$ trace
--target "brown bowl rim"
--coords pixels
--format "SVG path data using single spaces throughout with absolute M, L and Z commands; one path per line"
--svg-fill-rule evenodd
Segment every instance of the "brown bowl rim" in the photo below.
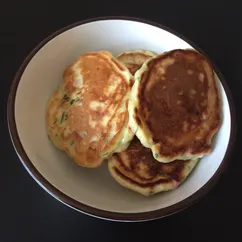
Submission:
M 206 184 L 193 194 L 187 198 L 173 205 L 160 209 L 148 212 L 134 213 L 128 213 L 114 212 L 98 209 L 87 205 L 77 201 L 59 190 L 46 180 L 34 166 L 25 152 L 17 132 L 15 117 L 15 98 L 19 82 L 24 71 L 28 64 L 37 52 L 48 42 L 60 34 L 77 26 L 101 20 L 126 20 L 149 24 L 149 25 L 154 26 L 169 32 L 187 42 L 195 49 L 201 52 L 207 56 L 203 51 L 192 42 L 177 32 L 161 24 L 156 23 L 149 20 L 134 17 L 118 16 L 108 16 L 106 17 L 100 17 L 88 19 L 71 24 L 55 32 L 46 38 L 35 47 L 25 59 L 16 74 L 12 83 L 9 95 L 7 107 L 7 112 L 8 126 L 11 139 L 16 152 L 20 160 L 25 168 L 35 181 L 46 191 L 58 200 L 62 202 L 66 205 L 76 210 L 89 215 L 100 218 L 115 221 L 124 221 L 128 222 L 135 221 L 146 221 L 160 218 L 171 215 L 185 209 L 193 204 L 211 190 L 226 169 L 230 159 L 229 160 L 236 137 L 236 125 L 235 110 L 231 93 L 222 74 L 213 62 L 211 62 L 215 71 L 219 78 L 222 84 L 227 96 L 229 104 L 231 116 L 231 131 L 228 146 L 223 160 L 213 176 L 209 180 Z

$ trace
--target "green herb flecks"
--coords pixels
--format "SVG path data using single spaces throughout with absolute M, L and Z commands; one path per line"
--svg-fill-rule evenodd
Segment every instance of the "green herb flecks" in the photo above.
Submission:
M 157 160 L 158 157 L 158 153 L 155 153 L 154 155 Z
M 104 152 L 103 157 L 107 157 L 105 156 L 109 155 L 109 152 L 105 153 Z
M 86 132 L 82 132 L 81 135 L 82 138 L 84 138 L 88 135 L 87 134 Z
M 64 101 L 68 102 L 70 99 L 65 93 L 62 99 Z
M 73 99 L 70 101 L 70 105 L 74 105 L 73 104 L 83 100 L 83 98 L 75 98 L 77 99 Z
M 74 145 L 74 141 L 72 139 L 70 142 L 70 146 L 73 146 Z
M 59 122 L 61 125 L 65 119 L 66 121 L 68 117 L 68 114 L 64 112 L 63 112 Z
M 184 176 L 181 180 L 180 182 L 183 183 L 187 178 L 187 176 Z

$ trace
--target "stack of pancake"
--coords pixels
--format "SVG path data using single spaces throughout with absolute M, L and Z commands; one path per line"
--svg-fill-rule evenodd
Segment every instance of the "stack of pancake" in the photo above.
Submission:
M 152 52 L 141 50 L 125 52 L 114 58 L 111 53 L 104 51 L 86 53 L 64 70 L 63 81 L 48 102 L 46 112 L 47 133 L 53 144 L 59 149 L 63 150 L 80 166 L 92 168 L 100 166 L 104 161 L 108 159 L 108 167 L 111 174 L 118 183 L 125 187 L 147 196 L 160 192 L 175 189 L 182 183 L 193 169 L 201 157 L 210 153 L 212 138 L 219 128 L 220 124 L 220 101 L 212 67 L 208 60 L 201 54 L 193 50 L 184 50 L 179 49 L 156 55 Z

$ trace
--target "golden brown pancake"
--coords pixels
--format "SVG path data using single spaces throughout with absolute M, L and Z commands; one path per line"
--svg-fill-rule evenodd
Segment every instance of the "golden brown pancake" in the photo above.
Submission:
M 144 62 L 148 59 L 156 55 L 155 54 L 155 53 L 145 50 L 133 50 L 135 51 L 130 51 L 122 53 L 116 57 L 118 58 L 117 59 L 125 65 L 129 70 L 132 75 L 134 75 L 137 70 L 140 69 Z
M 47 129 L 50 139 L 55 145 L 58 148 L 65 151 L 77 164 L 86 167 L 97 167 L 116 150 L 122 140 L 126 128 L 128 128 L 128 103 L 131 87 L 132 77 L 127 68 L 116 60 L 109 52 L 90 52 L 83 55 L 65 70 L 63 76 L 63 82 L 50 99 L 47 106 L 46 115 Z
M 132 89 L 129 107 L 131 124 L 132 131 L 136 133 L 137 136 L 143 145 L 152 150 L 154 158 L 161 162 L 169 162 L 179 159 L 195 159 L 211 152 L 211 142 L 212 138 L 219 128 L 220 124 L 220 103 L 219 96 L 215 81 L 213 69 L 208 60 L 201 54 L 192 50 L 174 50 L 149 59 L 135 75 L 135 82 Z
M 118 154 L 114 154 L 110 160 L 108 164 L 110 173 L 117 182 L 121 185 L 127 188 L 147 196 L 157 193 L 174 189 L 178 187 L 185 179 L 195 166 L 198 160 L 177 160 L 170 163 L 165 164 L 157 161 L 153 157 L 152 153 L 150 149 L 146 148 L 141 144 L 137 138 L 134 138 L 127 150 L 124 151 Z

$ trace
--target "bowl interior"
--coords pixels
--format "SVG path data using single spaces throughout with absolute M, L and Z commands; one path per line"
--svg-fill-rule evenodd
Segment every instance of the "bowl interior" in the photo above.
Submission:
M 98 169 L 87 169 L 79 167 L 70 160 L 67 155 L 55 148 L 48 139 L 45 128 L 45 108 L 48 98 L 61 82 L 63 70 L 84 52 L 99 50 L 107 50 L 116 55 L 124 51 L 136 49 L 145 49 L 160 53 L 177 48 L 192 48 L 189 44 L 178 37 L 162 29 L 143 23 L 126 20 L 103 20 L 89 23 L 69 29 L 51 40 L 38 51 L 26 67 L 18 86 L 15 102 L 15 115 L 17 130 L 22 145 L 27 155 L 35 167 L 42 175 L 47 180 L 56 188 L 77 201 L 99 209 L 124 213 L 136 213 L 157 210 L 177 203 L 190 196 L 201 188 L 215 173 L 222 161 L 228 145 L 231 129 L 231 119 L 228 101 L 224 89 L 216 75 L 216 79 L 221 92 L 223 119 L 222 126 L 213 140 L 214 149 L 211 154 L 202 158 L 195 169 L 184 183 L 176 190 L 163 193 L 147 198 L 121 187 L 109 174 L 106 162 Z

